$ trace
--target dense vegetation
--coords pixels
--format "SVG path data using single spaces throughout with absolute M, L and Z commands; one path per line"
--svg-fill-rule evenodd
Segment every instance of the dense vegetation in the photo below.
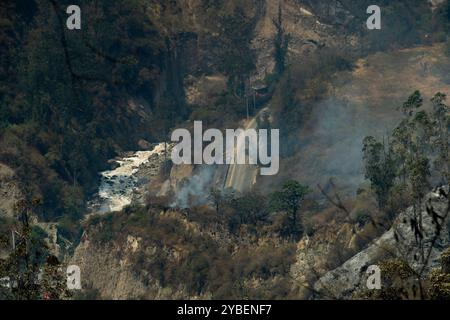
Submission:
M 389 200 L 400 202 L 403 195 L 408 194 L 410 198 L 408 202 L 419 209 L 425 195 L 430 189 L 432 185 L 448 185 L 449 181 L 450 145 L 450 109 L 446 102 L 446 95 L 438 92 L 431 100 L 432 108 L 431 112 L 422 108 L 423 100 L 419 91 L 415 91 L 402 106 L 404 118 L 400 124 L 393 130 L 392 137 L 388 137 L 381 142 L 370 136 L 365 138 L 363 148 L 366 176 L 370 181 L 377 198 L 380 208 L 385 209 Z
M 99 21 L 96 25 L 89 24 L 79 32 L 68 32 L 62 23 L 64 18 L 64 6 L 54 1 L 36 1 L 30 6 L 22 6 L 18 3 L 3 3 L 4 22 L 8 28 L 1 41 L 13 43 L 5 48 L 8 59 L 1 66 L 8 69 L 8 78 L 2 81 L 2 89 L 6 93 L 1 100 L 1 144 L 0 160 L 15 168 L 24 186 L 27 197 L 40 197 L 43 202 L 41 217 L 46 220 L 58 218 L 76 220 L 83 214 L 85 198 L 94 191 L 97 185 L 97 172 L 105 167 L 105 163 L 117 150 L 134 147 L 136 137 L 151 138 L 151 134 L 139 118 L 128 110 L 128 97 L 150 95 L 157 84 L 155 80 L 158 65 L 164 61 L 164 43 L 137 5 L 129 2 L 100 3 L 86 11 L 86 20 Z M 127 34 L 133 34 L 132 40 Z
M 63 272 L 60 261 L 54 255 L 50 254 L 46 241 L 47 233 L 38 226 L 30 224 L 30 213 L 33 207 L 39 204 L 37 199 L 33 203 L 26 203 L 24 200 L 17 204 L 16 213 L 18 217 L 20 217 L 19 221 L 9 221 L 5 217 L 0 217 L 1 226 L 0 241 L 0 250 L 10 253 L 0 260 L 0 300 L 16 300 L 61 299 L 70 297 L 71 293 L 67 290 L 66 285 L 65 273 Z M 14 234 L 13 238 L 8 237 L 11 229 Z M 13 225 L 13 229 L 9 228 Z
M 295 247 L 294 243 L 283 243 L 275 239 L 267 239 L 258 245 L 258 238 L 262 239 L 260 235 L 254 235 L 254 231 L 247 231 L 246 227 L 252 227 L 251 221 L 240 225 L 239 231 L 227 224 L 226 220 L 207 207 L 192 208 L 186 217 L 176 210 L 163 212 L 155 206 L 131 207 L 122 213 L 100 217 L 95 217 L 90 221 L 91 229 L 90 237 L 99 245 L 108 247 L 112 244 L 121 243 L 128 234 L 142 238 L 140 245 L 146 248 L 152 248 L 150 256 L 148 250 L 143 250 L 133 257 L 132 267 L 134 271 L 144 283 L 183 291 L 189 296 L 211 295 L 217 299 L 241 299 L 250 298 L 271 299 L 289 296 L 290 290 L 289 269 L 294 260 Z M 234 232 L 222 240 L 212 235 L 211 230 L 226 234 L 229 227 Z M 253 279 L 261 279 L 263 286 L 251 286 Z M 241 236 L 252 238 L 248 244 L 238 241 Z M 147 298 L 151 298 L 152 290 L 150 289 Z
M 168 138 L 171 128 L 190 114 L 184 101 L 183 76 L 187 68 L 182 59 L 185 33 L 163 29 L 160 24 L 170 24 L 173 8 L 163 6 L 159 20 L 152 21 L 144 8 L 149 5 L 143 1 L 113 1 L 82 2 L 84 26 L 78 32 L 65 29 L 65 3 L 41 0 L 29 2 L 2 2 L 1 59 L 0 160 L 15 169 L 21 181 L 27 198 L 39 197 L 43 204 L 37 212 L 43 220 L 60 220 L 66 234 L 77 235 L 78 231 L 73 226 L 83 214 L 87 198 L 96 190 L 98 183 L 98 172 L 104 169 L 108 159 L 123 150 L 136 149 L 138 140 L 160 141 Z M 214 119 L 220 119 L 222 113 L 240 119 L 240 114 L 228 109 L 241 102 L 243 81 L 252 68 L 252 55 L 245 43 L 248 39 L 253 24 L 238 7 L 229 14 L 216 4 L 205 4 L 205 10 L 215 10 L 221 17 L 220 37 L 204 36 L 205 47 L 213 42 L 220 49 L 213 53 L 216 67 L 230 77 L 230 94 L 225 94 L 214 109 L 220 112 Z M 162 5 L 155 1 L 154 6 Z

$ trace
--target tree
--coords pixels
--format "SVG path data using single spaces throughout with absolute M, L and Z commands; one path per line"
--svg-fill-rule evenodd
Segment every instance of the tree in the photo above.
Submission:
M 442 235 L 443 225 L 447 220 L 450 213 L 450 200 L 448 200 L 447 207 L 443 212 L 438 213 L 433 206 L 430 199 L 425 196 L 431 187 L 432 176 L 440 184 L 437 189 L 442 197 L 448 199 L 448 191 L 442 187 L 442 182 L 448 185 L 449 133 L 449 109 L 445 102 L 446 96 L 438 92 L 431 100 L 433 107 L 433 113 L 421 109 L 423 101 L 420 91 L 415 91 L 401 107 L 404 117 L 400 124 L 392 132 L 392 142 L 386 145 L 377 141 L 372 137 L 367 137 L 364 141 L 364 157 L 366 173 L 366 177 L 370 180 L 379 200 L 384 199 L 389 189 L 397 183 L 396 176 L 400 178 L 401 187 L 406 189 L 411 197 L 413 209 L 409 218 L 410 227 L 415 241 L 401 249 L 400 242 L 406 237 L 397 232 L 395 237 L 399 247 L 399 252 L 406 252 L 396 257 L 397 261 L 391 269 L 397 271 L 408 270 L 404 277 L 400 279 L 400 286 L 382 294 L 398 298 L 412 297 L 427 298 L 426 284 L 431 282 L 432 288 L 435 292 L 429 293 L 430 297 L 447 297 L 448 291 L 444 290 L 448 282 L 448 272 L 433 272 L 430 279 L 425 278 L 429 266 L 431 254 Z M 433 220 L 434 231 L 426 230 L 425 215 L 429 215 Z M 404 286 L 406 278 L 411 278 L 417 287 Z M 392 279 L 396 281 L 398 274 L 394 273 Z
M 59 260 L 55 256 L 48 254 L 48 249 L 44 241 L 42 233 L 44 233 L 40 228 L 32 226 L 29 221 L 31 206 L 35 206 L 39 204 L 39 200 L 34 199 L 31 204 L 24 200 L 20 201 L 16 208 L 20 222 L 20 230 L 12 230 L 13 235 L 10 240 L 6 237 L 1 238 L 1 244 L 8 245 L 11 243 L 12 249 L 6 259 L 0 260 L 0 279 L 5 280 L 0 289 L 0 299 L 28 300 L 49 299 L 60 299 L 70 297 L 70 293 L 67 289 Z
M 235 96 L 242 98 L 245 91 L 245 83 L 251 72 L 255 67 L 254 61 L 255 59 L 255 54 L 251 47 L 251 36 L 253 31 L 255 20 L 246 16 L 242 8 L 237 7 L 232 15 L 226 15 L 221 18 L 219 24 L 221 26 L 219 42 L 220 46 L 219 60 L 220 62 L 219 69 L 228 76 L 228 86 Z
M 448 183 L 450 179 L 450 107 L 445 104 L 446 98 L 445 94 L 438 92 L 431 100 L 433 107 L 433 111 L 434 121 L 433 126 L 435 139 L 434 137 L 433 146 L 437 151 L 438 155 L 434 165 L 439 168 L 442 173 L 442 179 L 444 183 Z
M 432 143 L 434 132 L 434 121 L 425 110 L 419 110 L 423 104 L 423 99 L 420 92 L 416 90 L 413 94 L 408 97 L 407 101 L 403 104 L 401 108 L 405 117 L 398 127 L 394 130 L 393 139 L 393 148 L 399 151 L 397 158 L 397 162 L 401 168 L 401 174 L 403 177 L 404 183 L 409 185 L 411 195 L 413 199 L 414 219 L 412 223 L 416 226 L 417 233 L 420 234 L 422 227 L 422 214 L 421 207 L 423 199 L 430 187 L 428 179 L 431 175 L 430 166 L 430 160 L 433 156 Z
M 275 68 L 275 72 L 279 75 L 283 73 L 285 69 L 286 63 L 286 56 L 288 51 L 288 47 L 290 39 L 290 34 L 286 34 L 283 27 L 283 23 L 281 3 L 280 2 L 278 9 L 278 14 L 277 19 L 273 19 L 273 24 L 276 29 L 275 40 L 274 38 L 274 43 L 275 51 L 274 49 Z
M 234 190 L 230 189 L 211 188 L 209 194 L 208 198 L 210 202 L 214 207 L 216 211 L 217 214 L 221 214 L 222 205 L 223 206 L 230 202 L 235 196 Z
M 396 176 L 396 167 L 391 148 L 383 143 L 378 142 L 374 137 L 370 136 L 364 139 L 363 144 L 363 159 L 365 167 L 365 177 L 370 180 L 373 189 L 374 189 L 377 199 L 380 208 L 384 209 L 386 205 L 390 191 L 394 184 Z
M 265 220 L 268 214 L 268 209 L 267 202 L 265 197 L 259 193 L 255 191 L 249 191 L 238 197 L 233 200 L 232 204 L 234 208 L 238 215 L 240 224 L 255 224 L 259 221 Z
M 301 204 L 307 194 L 310 192 L 309 187 L 305 186 L 294 180 L 289 180 L 283 184 L 282 189 L 274 193 L 271 198 L 272 208 L 277 211 L 282 211 L 286 213 L 290 223 L 290 230 L 292 236 L 297 237 L 301 235 L 302 231 L 302 227 L 298 225 L 299 216 L 298 216 Z
M 413 114 L 415 109 L 417 109 L 421 107 L 423 103 L 423 99 L 421 95 L 420 91 L 416 90 L 413 94 L 408 97 L 407 101 L 403 104 L 401 108 L 405 116 L 411 117 Z
M 393 130 L 392 139 L 387 144 L 379 142 L 373 137 L 366 137 L 363 142 L 363 158 L 365 166 L 365 177 L 369 179 L 376 194 L 380 208 L 384 209 L 388 199 L 390 190 L 396 184 L 396 178 L 400 177 L 403 184 L 408 186 L 415 201 L 414 206 L 420 207 L 420 203 L 430 186 L 428 179 L 431 174 L 430 169 L 430 163 L 433 156 L 433 141 L 440 141 L 435 145 L 443 145 L 444 149 L 440 148 L 445 155 L 445 143 L 442 142 L 442 138 L 436 139 L 436 136 L 446 137 L 444 133 L 436 134 L 436 120 L 425 111 L 420 109 L 423 104 L 423 99 L 419 91 L 415 91 L 401 107 L 404 117 L 400 124 Z M 442 96 L 437 95 L 433 99 L 436 111 L 442 109 Z

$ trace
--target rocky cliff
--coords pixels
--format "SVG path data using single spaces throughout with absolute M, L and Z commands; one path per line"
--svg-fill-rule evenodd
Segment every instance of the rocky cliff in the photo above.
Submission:
M 367 247 L 337 268 L 328 272 L 317 281 L 314 286 L 317 297 L 331 297 L 341 299 L 347 299 L 352 297 L 356 291 L 366 289 L 366 283 L 368 275 L 366 271 L 369 266 L 379 264 L 382 260 L 399 259 L 407 263 L 418 274 L 424 277 L 433 269 L 439 267 L 442 253 L 450 246 L 450 203 L 448 193 L 448 188 L 439 188 L 434 192 L 428 194 L 418 214 L 412 206 L 404 212 L 400 213 L 395 220 L 391 228 Z M 421 223 L 420 231 L 415 223 Z

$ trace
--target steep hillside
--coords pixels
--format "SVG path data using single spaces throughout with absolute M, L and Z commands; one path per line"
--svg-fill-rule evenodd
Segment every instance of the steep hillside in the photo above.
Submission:
M 319 100 L 311 103 L 311 113 L 307 115 L 303 125 L 289 142 L 289 148 L 295 150 L 295 154 L 288 157 L 281 162 L 280 174 L 275 177 L 259 179 L 263 188 L 269 189 L 289 177 L 293 177 L 315 187 L 318 183 L 325 186 L 329 178 L 334 178 L 343 193 L 354 194 L 364 179 L 362 163 L 362 140 L 367 135 L 382 136 L 391 130 L 399 121 L 402 114 L 400 108 L 404 100 L 415 90 L 420 90 L 427 102 L 437 91 L 450 94 L 450 84 L 447 74 L 450 67 L 450 61 L 445 52 L 445 46 L 438 44 L 433 46 L 404 49 L 387 53 L 378 53 L 357 60 L 351 71 L 338 72 L 331 75 L 325 92 Z
M 244 299 L 249 297 L 265 299 L 286 298 L 290 295 L 289 265 L 293 262 L 295 250 L 292 244 L 280 242 L 275 238 L 258 239 L 251 231 L 238 236 L 228 232 L 226 224 L 209 208 L 196 208 L 183 212 L 179 210 L 162 210 L 155 207 L 138 208 L 134 207 L 118 213 L 95 217 L 90 220 L 79 246 L 70 262 L 79 265 L 84 275 L 83 285 L 87 290 L 83 293 L 95 292 L 98 298 L 129 299 L 137 298 L 142 299 Z
M 348 299 L 354 297 L 367 289 L 366 284 L 368 275 L 366 271 L 369 266 L 380 264 L 385 260 L 405 261 L 408 266 L 406 278 L 411 278 L 410 288 L 405 288 L 407 292 L 412 288 L 414 284 L 424 290 L 428 290 L 430 285 L 426 283 L 432 270 L 441 268 L 441 256 L 450 245 L 450 217 L 449 212 L 450 204 L 449 199 L 437 191 L 427 195 L 426 206 L 422 207 L 423 213 L 424 236 L 420 240 L 411 224 L 414 218 L 413 208 L 408 208 L 408 210 L 398 215 L 392 227 L 364 250 L 360 252 L 337 268 L 327 273 L 315 283 L 314 288 L 318 298 L 322 295 L 340 299 Z M 427 213 L 427 208 L 432 207 L 443 221 L 436 222 L 436 217 Z M 436 231 L 440 223 L 442 227 L 436 235 Z M 384 274 L 385 282 L 388 276 Z M 420 297 L 418 292 L 416 298 Z
M 32 0 L 0 3 L 0 35 L 0 278 L 13 275 L 37 276 L 43 267 L 75 264 L 81 267 L 83 289 L 74 298 L 123 299 L 267 299 L 346 298 L 369 297 L 361 282 L 365 280 L 362 271 L 370 262 L 390 267 L 397 265 L 376 250 L 382 241 L 401 253 L 420 242 L 418 255 L 431 248 L 430 263 L 422 261 L 423 277 L 435 276 L 438 259 L 449 245 L 445 188 L 442 195 L 428 194 L 433 187 L 449 184 L 449 109 L 446 100 L 450 90 L 450 1 L 381 0 L 383 22 L 381 30 L 366 30 L 367 8 L 371 1 L 285 0 L 160 0 L 76 1 L 82 9 L 83 29 L 67 31 L 64 23 L 67 1 Z M 280 172 L 275 176 L 260 177 L 257 165 L 238 167 L 234 165 L 174 165 L 170 160 L 170 136 L 175 128 L 193 129 L 195 121 L 202 121 L 205 128 L 275 128 L 280 130 Z M 401 265 L 417 276 L 415 255 L 402 256 Z M 434 281 L 422 279 L 430 286 L 447 285 L 444 266 Z M 44 298 L 40 288 L 21 297 Z M 31 271 L 8 262 L 22 259 Z M 440 298 L 446 295 L 431 293 L 427 297 Z M 403 234 L 402 242 L 396 239 L 398 229 Z M 435 232 L 443 239 L 432 241 Z

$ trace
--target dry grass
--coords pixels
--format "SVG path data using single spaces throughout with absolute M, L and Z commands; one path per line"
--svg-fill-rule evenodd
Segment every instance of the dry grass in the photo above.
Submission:
M 342 75 L 337 76 L 335 95 L 356 103 L 376 107 L 378 111 L 391 111 L 390 107 L 385 110 L 387 105 L 399 105 L 413 90 L 420 90 L 425 99 L 430 98 L 438 91 L 450 94 L 450 87 L 442 73 L 444 67 L 450 71 L 449 60 L 444 54 L 443 45 L 439 44 L 434 46 L 405 49 L 389 53 L 378 53 L 357 61 L 355 70 L 349 75 L 342 77 Z

